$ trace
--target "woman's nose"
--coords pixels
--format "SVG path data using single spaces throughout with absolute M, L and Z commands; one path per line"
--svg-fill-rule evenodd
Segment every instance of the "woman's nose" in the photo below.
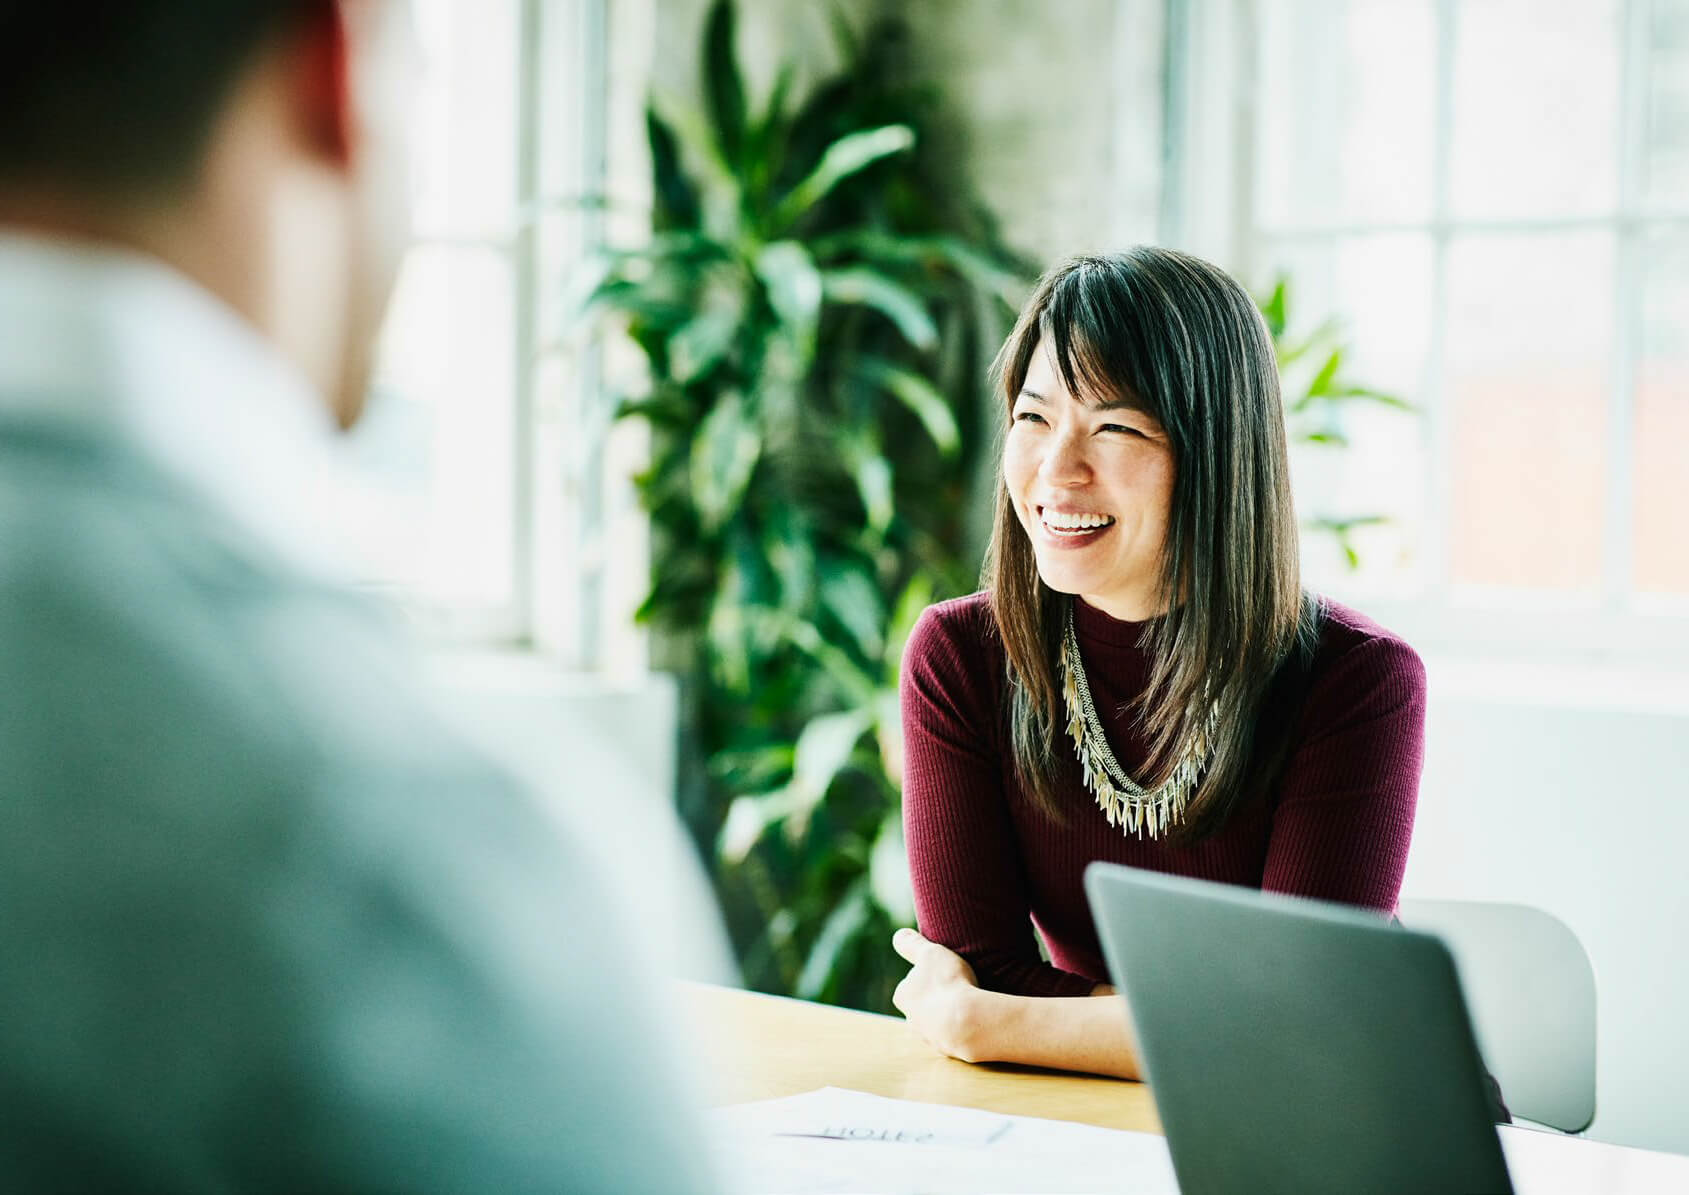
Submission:
M 1069 485 L 1080 484 L 1090 480 L 1091 468 L 1088 457 L 1086 440 L 1080 435 L 1063 431 L 1050 438 L 1040 469 L 1042 479 L 1050 485 Z

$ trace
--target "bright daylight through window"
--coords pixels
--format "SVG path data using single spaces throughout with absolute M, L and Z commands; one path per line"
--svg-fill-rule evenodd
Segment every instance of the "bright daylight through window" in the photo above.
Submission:
M 1295 313 L 1309 321 L 1340 311 L 1354 348 L 1350 373 L 1419 405 L 1417 417 L 1355 406 L 1346 415 L 1351 452 L 1304 455 L 1298 480 L 1303 503 L 1390 519 L 1360 532 L 1361 576 L 1347 579 L 1335 554 L 1316 544 L 1308 562 L 1315 581 L 1436 604 L 1602 610 L 1618 616 L 1689 608 L 1689 538 L 1665 513 L 1689 504 L 1689 3 L 1679 0 L 1584 0 L 1548 5 L 1527 0 L 1291 2 L 1258 3 L 1253 191 L 1246 251 L 1257 276 L 1287 271 L 1295 288 Z

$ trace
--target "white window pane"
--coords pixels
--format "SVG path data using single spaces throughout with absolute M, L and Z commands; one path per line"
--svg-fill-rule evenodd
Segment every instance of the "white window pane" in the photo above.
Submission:
M 1655 208 L 1680 212 L 1689 211 L 1689 0 L 1653 0 L 1648 41 L 1649 50 L 1644 159 L 1645 191 L 1649 205 Z
M 425 62 L 417 116 L 418 130 L 415 223 L 424 237 L 508 237 L 516 215 L 519 10 L 517 0 L 415 0 L 416 22 Z
M 548 0 L 542 10 L 537 55 L 541 67 L 536 82 L 542 135 L 538 149 L 538 188 L 543 198 L 573 201 L 582 196 L 585 147 L 588 139 L 587 112 L 581 101 L 584 89 L 592 85 L 595 71 L 602 72 L 605 64 L 589 61 L 590 56 L 603 57 L 596 50 L 595 31 L 582 19 L 586 7 L 578 0 Z
M 1298 511 L 1304 521 L 1382 516 L 1387 522 L 1356 529 L 1353 541 L 1361 567 L 1351 570 L 1335 538 L 1313 532 L 1305 533 L 1303 557 L 1308 584 L 1322 590 L 1405 596 L 1424 584 L 1424 542 L 1427 520 L 1425 420 L 1375 404 L 1357 400 L 1339 408 L 1336 426 L 1348 445 L 1292 444 L 1292 465 Z M 1290 339 L 1296 342 L 1324 320 L 1339 319 L 1345 352 L 1343 374 L 1349 381 L 1423 405 L 1422 387 L 1432 328 L 1433 246 L 1427 234 L 1387 234 L 1275 246 L 1269 254 L 1273 272 L 1288 277 L 1292 312 Z M 1290 403 L 1306 391 L 1310 373 L 1322 367 L 1324 355 L 1313 355 L 1284 368 L 1285 397 Z M 1291 416 L 1292 436 L 1308 423 Z
M 405 586 L 430 606 L 494 608 L 512 601 L 514 486 L 514 404 L 515 382 L 511 266 L 505 254 L 491 250 L 422 246 L 412 251 L 402 273 L 382 345 L 377 391 L 368 422 L 356 432 L 356 447 L 385 501 L 368 513 L 371 548 L 387 559 L 386 579 Z
M 1507 219 L 1609 214 L 1617 202 L 1620 5 L 1617 0 L 1466 0 L 1457 6 L 1451 197 L 1456 218 Z
M 1597 586 L 1602 562 L 1606 436 L 1610 388 L 1613 305 L 1613 239 L 1605 231 L 1569 234 L 1460 237 L 1450 247 L 1447 323 L 1448 387 L 1452 424 L 1450 574 L 1455 583 L 1579 591 Z
M 1436 68 L 1434 6 L 1390 0 L 1299 0 L 1261 4 L 1259 88 L 1255 104 L 1260 138 L 1257 153 L 1257 220 L 1269 229 L 1337 223 L 1425 221 L 1431 216 Z
M 1644 290 L 1643 352 L 1637 375 L 1635 402 L 1634 550 L 1636 587 L 1643 591 L 1689 596 L 1689 394 L 1689 237 L 1661 238 L 1646 243 L 1647 278 Z

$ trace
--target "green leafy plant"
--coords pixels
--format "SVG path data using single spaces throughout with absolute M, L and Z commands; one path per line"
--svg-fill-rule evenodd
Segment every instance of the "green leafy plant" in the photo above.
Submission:
M 795 70 L 782 70 L 765 102 L 752 103 L 734 56 L 734 5 L 717 0 L 704 27 L 702 114 L 674 101 L 652 103 L 646 115 L 655 196 L 650 243 L 604 252 L 582 282 L 586 315 L 620 327 L 643 354 L 649 384 L 621 401 L 620 414 L 651 425 L 652 459 L 638 486 L 653 525 L 653 586 L 638 616 L 657 631 L 662 662 L 687 678 L 688 754 L 706 766 L 683 770 L 682 812 L 713 860 L 717 887 L 748 983 L 762 989 L 885 1009 L 899 970 L 888 935 L 913 919 L 900 829 L 897 667 L 907 630 L 928 602 L 972 589 L 978 576 L 978 502 L 969 499 L 982 471 L 982 372 L 1029 280 L 1028 264 L 1004 248 L 943 157 L 938 98 L 907 79 L 904 31 L 891 20 L 844 38 L 844 68 L 795 100 Z
M 1417 414 L 1417 409 L 1403 398 L 1353 381 L 1346 373 L 1346 360 L 1350 352 L 1338 320 L 1326 319 L 1305 335 L 1293 336 L 1289 330 L 1291 314 L 1291 283 L 1281 275 L 1267 296 L 1256 300 L 1274 342 L 1282 379 L 1287 438 L 1291 444 L 1338 450 L 1350 447 L 1343 425 L 1345 411 L 1357 405 L 1379 406 L 1405 414 Z M 1359 568 L 1361 557 L 1353 535 L 1359 529 L 1388 522 L 1387 516 L 1372 514 L 1318 515 L 1306 520 L 1309 530 L 1333 537 L 1350 569 Z

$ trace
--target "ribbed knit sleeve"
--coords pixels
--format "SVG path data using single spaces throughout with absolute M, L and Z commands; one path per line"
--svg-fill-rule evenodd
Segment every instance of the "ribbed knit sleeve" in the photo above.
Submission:
M 1262 889 L 1390 911 L 1395 909 L 1408 854 L 1423 760 L 1427 677 L 1421 660 L 1407 644 L 1393 637 L 1373 637 L 1350 646 L 1335 659 L 1310 695 L 1301 722 L 1303 732 L 1284 771 L 1262 879 Z
M 984 607 L 977 603 L 946 603 L 927 609 L 910 635 L 902 667 L 901 702 L 904 737 L 904 824 L 920 932 L 965 957 L 986 989 L 1031 996 L 1088 995 L 1095 982 L 1042 962 L 1033 929 L 1022 855 L 1003 782 L 1002 681 L 991 674 L 1002 667 L 1002 653 L 981 650 L 986 627 L 979 616 Z

